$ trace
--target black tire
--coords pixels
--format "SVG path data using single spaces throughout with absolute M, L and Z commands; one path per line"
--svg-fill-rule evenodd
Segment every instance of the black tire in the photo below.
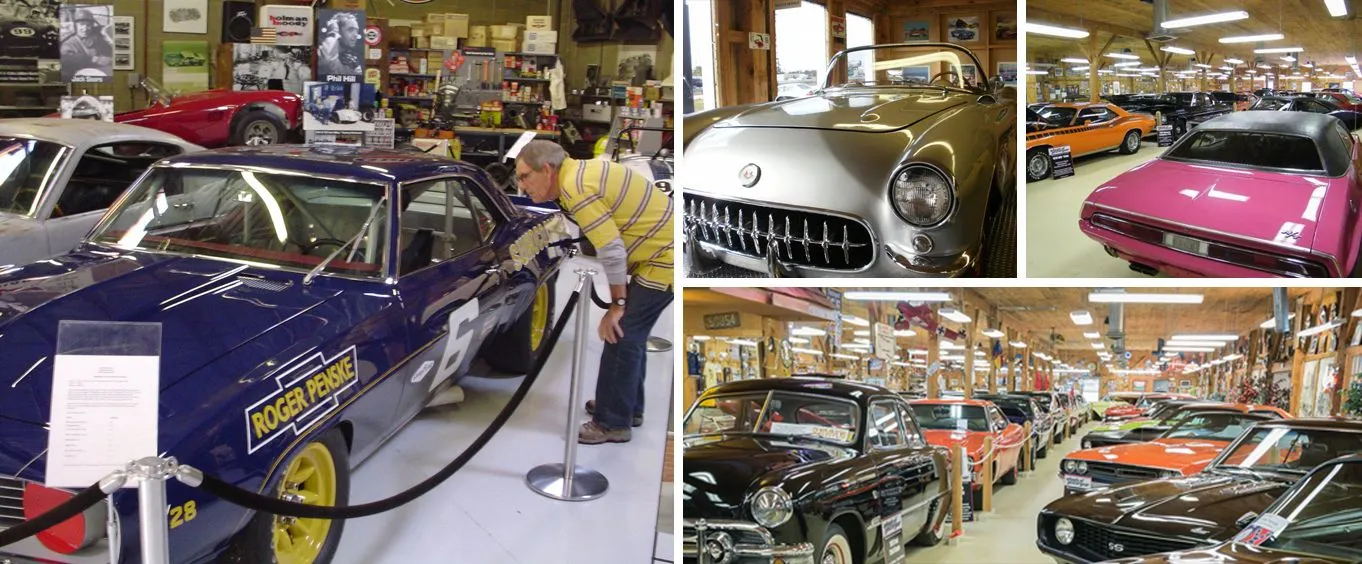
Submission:
M 1123 142 L 1119 149 L 1119 154 L 1133 154 L 1139 151 L 1141 140 L 1140 130 L 1130 130 L 1123 139 Z
M 260 145 L 277 144 L 285 142 L 288 134 L 288 130 L 282 121 L 273 115 L 265 111 L 255 110 L 246 113 L 238 117 L 235 121 L 229 141 L 229 145 L 235 146 L 244 145 Z
M 555 291 L 557 275 L 553 275 L 544 285 L 536 289 L 536 294 L 544 287 L 547 291 L 547 316 L 543 328 L 543 334 L 537 346 L 532 343 L 531 339 L 534 311 L 533 301 L 511 328 L 494 338 L 483 350 L 482 358 L 496 371 L 518 375 L 527 374 L 540 352 L 546 345 L 555 320 Z M 586 295 L 582 299 L 590 299 Z
M 1049 177 L 1052 170 L 1052 163 L 1047 151 L 1043 148 L 1030 150 L 1027 154 L 1027 163 L 1026 172 L 1028 182 L 1035 182 Z
M 1003 485 L 1015 485 L 1018 480 L 1018 466 L 1014 465 L 1012 469 L 1007 473 L 1000 477 L 1000 483 Z
M 258 511 L 244 529 L 231 539 L 228 547 L 221 558 L 220 562 L 234 564 L 251 564 L 275 562 L 273 532 L 276 516 Z M 319 443 L 329 451 L 335 465 L 336 481 L 336 494 L 335 507 L 348 505 L 350 489 L 350 471 L 347 446 L 342 432 L 334 427 L 307 444 Z M 324 543 L 314 564 L 327 564 L 335 557 L 346 520 L 333 520 Z M 288 469 L 290 462 L 282 465 L 281 469 Z
M 1037 459 L 1043 459 L 1047 458 L 1048 454 L 1048 445 L 1039 449 L 1039 450 L 1036 456 Z
M 1174 139 L 1180 139 L 1187 131 L 1187 125 L 1185 120 L 1178 119 L 1174 121 L 1173 129 L 1173 133 Z
M 830 524 L 820 544 L 816 553 L 817 557 L 815 562 L 822 563 L 831 551 L 844 552 L 841 562 L 846 564 L 859 563 L 860 559 L 856 558 L 851 552 L 849 539 L 841 527 L 835 524 Z
M 912 544 L 925 547 L 931 547 L 940 544 L 944 537 L 944 525 L 948 512 L 941 510 L 941 498 L 933 501 L 929 508 L 929 514 L 926 525 L 923 530 L 915 537 L 911 541 Z

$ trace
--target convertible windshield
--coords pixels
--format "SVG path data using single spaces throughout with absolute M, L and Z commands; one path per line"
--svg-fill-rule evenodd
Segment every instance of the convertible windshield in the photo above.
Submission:
M 0 137 L 0 212 L 32 217 L 37 211 L 40 196 L 54 180 L 60 168 L 60 164 L 68 150 L 64 146 L 44 141 L 6 137 Z
M 1262 545 L 1284 551 L 1323 556 L 1346 561 L 1362 561 L 1362 534 L 1358 534 L 1359 522 L 1362 522 L 1362 462 L 1350 461 L 1325 466 L 1299 482 L 1269 509 L 1269 513 L 1244 530 L 1236 540 L 1257 544 L 1256 540 L 1262 540 Z M 1284 527 L 1270 534 L 1257 534 L 1261 529 L 1258 525 L 1269 520 L 1280 522 L 1285 521 Z
M 955 404 L 916 404 L 911 406 L 921 429 L 950 430 L 963 430 L 985 432 L 990 430 L 983 407 Z
M 825 87 L 902 86 L 941 87 L 983 91 L 987 85 L 987 77 L 967 49 L 934 44 L 926 44 L 921 46 L 887 45 L 855 48 L 838 54 L 830 63 L 824 82 Z
M 1324 171 L 1322 161 L 1314 141 L 1307 137 L 1246 130 L 1211 130 L 1199 129 L 1169 151 L 1165 158 L 1177 160 L 1219 163 L 1259 168 L 1301 171 Z
M 858 427 L 857 406 L 851 402 L 823 396 L 781 392 L 726 395 L 707 398 L 697 404 L 687 416 L 683 427 L 686 435 L 722 433 L 759 433 L 816 438 L 849 445 L 854 442 Z
M 380 276 L 387 236 L 386 203 L 383 186 L 321 178 L 239 170 L 178 167 L 158 167 L 115 208 L 110 210 L 93 232 L 91 241 L 121 248 L 184 253 L 237 260 L 259 265 L 311 270 L 343 246 L 345 250 L 328 263 L 325 271 L 364 276 Z
M 1187 417 L 1163 434 L 1161 438 L 1177 438 L 1215 440 L 1228 442 L 1236 438 L 1255 422 L 1263 419 L 1236 412 L 1224 413 L 1200 413 Z
M 1331 429 L 1268 427 L 1253 430 L 1229 452 L 1224 457 L 1216 466 L 1263 469 L 1293 472 L 1303 474 L 1318 465 L 1338 457 L 1362 452 L 1362 433 L 1340 431 Z

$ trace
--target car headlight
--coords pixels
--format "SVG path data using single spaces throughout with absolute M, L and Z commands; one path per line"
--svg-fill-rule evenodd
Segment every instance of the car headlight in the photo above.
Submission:
M 1168 478 L 1172 478 L 1180 476 L 1180 473 L 1170 470 L 1159 470 L 1159 476 L 1166 479 Z
M 1061 518 L 1056 522 L 1055 529 L 1055 537 L 1058 542 L 1063 545 L 1068 545 L 1073 542 L 1074 536 L 1073 524 L 1066 518 Z
M 1092 448 L 1091 443 L 1090 441 L 1086 439 L 1082 441 L 1081 445 L 1083 449 L 1088 449 Z
M 1064 460 L 1062 464 L 1063 470 L 1068 473 L 1072 473 L 1076 471 L 1077 465 L 1076 461 L 1072 460 Z
M 756 522 L 764 527 L 773 528 L 781 525 L 788 521 L 793 515 L 793 506 L 791 496 L 779 487 L 766 487 L 757 492 L 751 503 L 751 512 Z
M 898 215 L 907 222 L 918 227 L 927 227 L 935 225 L 944 220 L 953 207 L 955 198 L 953 186 L 949 179 L 936 168 L 919 164 L 907 166 L 896 173 L 891 183 L 890 192 L 890 199 Z
M 1083 461 L 1078 461 L 1076 468 L 1076 472 L 1080 474 L 1086 474 L 1088 469 L 1088 465 Z

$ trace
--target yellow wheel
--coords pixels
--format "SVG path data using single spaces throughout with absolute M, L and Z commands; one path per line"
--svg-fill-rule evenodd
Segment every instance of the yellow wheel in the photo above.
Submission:
M 550 311 L 549 288 L 546 284 L 537 289 L 531 309 L 530 336 L 530 350 L 539 351 L 547 331 Z
M 337 478 L 335 461 L 328 449 L 320 443 L 310 443 L 291 461 L 280 484 L 279 497 L 285 500 L 313 505 L 334 506 L 336 498 Z M 276 516 L 274 520 L 273 537 L 276 562 L 280 564 L 311 564 L 316 561 L 327 539 L 333 521 L 325 519 L 311 519 Z

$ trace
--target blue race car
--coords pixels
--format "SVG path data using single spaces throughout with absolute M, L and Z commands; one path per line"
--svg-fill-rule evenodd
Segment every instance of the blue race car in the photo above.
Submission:
M 544 345 L 554 316 L 553 282 L 569 252 L 560 245 L 573 237 L 568 219 L 558 211 L 514 203 L 494 187 L 485 172 L 465 163 L 415 152 L 277 145 L 221 149 L 161 160 L 130 188 L 73 252 L 47 261 L 0 270 L 0 530 L 71 494 L 43 487 L 56 334 L 60 320 L 161 323 L 159 448 L 167 455 L 251 491 L 315 505 L 348 505 L 350 469 L 371 454 L 440 392 L 466 374 L 473 358 L 481 356 L 496 370 L 524 373 Z M 337 549 L 344 521 L 287 518 L 247 511 L 172 480 L 167 487 L 172 562 L 329 562 Z M 0 551 L 0 561 L 13 554 L 63 561 L 140 562 L 136 493 L 126 488 L 72 521 Z

